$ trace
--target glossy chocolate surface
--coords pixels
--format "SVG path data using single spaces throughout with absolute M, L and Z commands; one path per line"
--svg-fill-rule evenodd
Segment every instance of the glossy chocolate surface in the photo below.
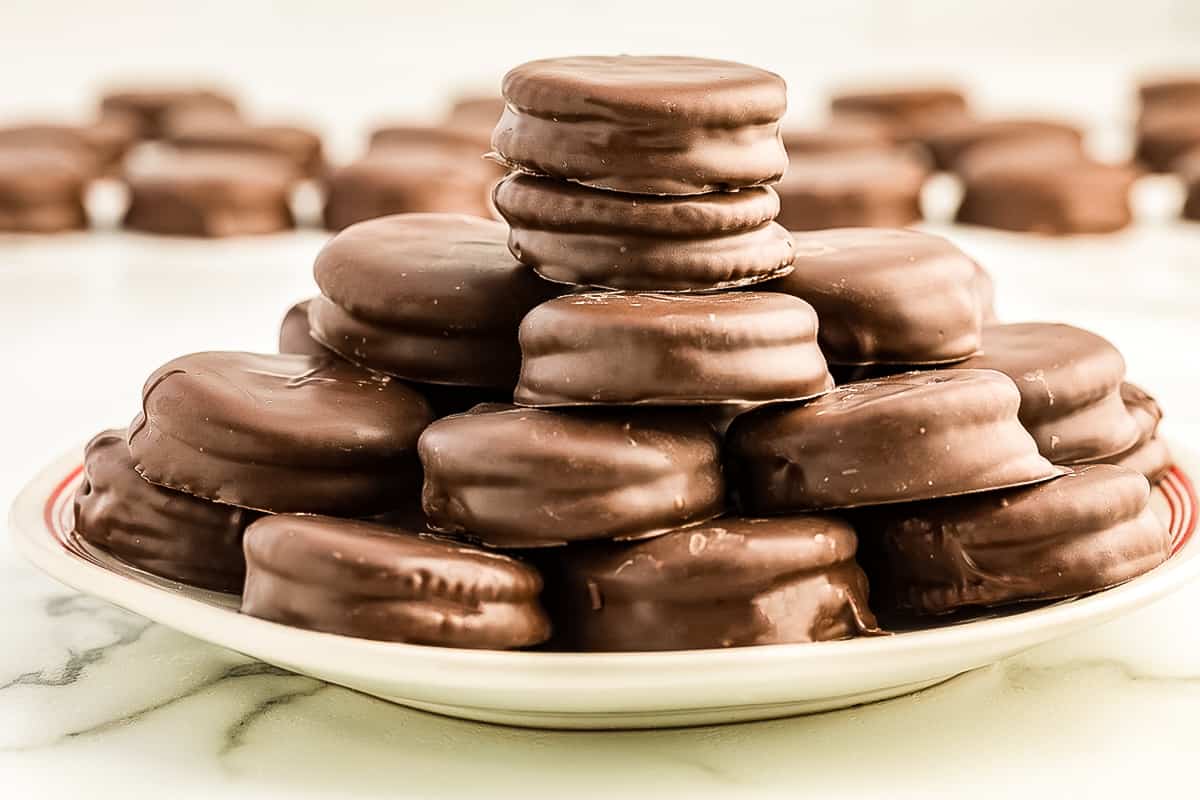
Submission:
M 714 518 L 724 511 L 724 483 L 720 467 L 719 440 L 711 426 L 700 417 L 683 413 L 632 411 L 585 413 L 482 405 L 468 413 L 447 417 L 432 424 L 420 438 L 419 451 L 425 471 L 423 506 L 430 523 L 438 530 L 465 535 L 492 546 L 535 547 L 589 539 L 638 538 Z
M 130 192 L 130 203 L 124 221 L 126 227 L 143 232 L 165 235 L 204 237 L 219 237 L 273 233 L 293 228 L 294 222 L 290 208 L 290 193 L 296 178 L 294 167 L 285 161 L 271 156 L 238 152 L 192 151 L 165 151 L 127 165 L 124 176 Z
M 152 373 L 143 390 L 143 411 L 130 427 L 129 443 L 138 472 L 151 482 L 223 503 L 272 512 L 303 512 L 363 516 L 402 507 L 421 480 L 415 450 L 418 435 L 432 419 L 430 408 L 420 395 L 390 378 L 362 370 L 339 359 L 226 352 L 204 352 L 181 356 Z
M 493 197 L 498 212 L 510 225 L 509 246 L 514 256 L 546 278 L 558 282 L 626 289 L 675 290 L 705 290 L 750 285 L 790 271 L 792 244 L 787 230 L 772 221 L 780 209 L 778 197 L 770 187 L 755 187 L 738 191 L 679 197 L 636 195 L 593 189 L 565 181 L 515 173 L 497 184 Z
M 968 369 L 993 369 L 1007 374 L 1021 392 L 1020 420 L 1036 441 L 1041 454 L 1058 465 L 1098 461 L 1130 448 L 1139 437 L 1139 426 L 1122 401 L 1121 388 L 1125 373 L 1125 362 L 1119 351 L 1107 340 L 1091 332 L 1067 325 L 1050 323 L 1019 323 L 984 327 L 982 353 L 956 366 Z
M 1046 480 L 1063 472 L 1038 454 L 1035 443 L 1018 422 L 1019 393 L 1008 376 L 989 370 L 938 371 L 908 373 L 843 385 L 809 403 L 764 406 L 734 419 L 726 435 L 727 476 L 745 514 L 771 514 L 892 503 L 971 493 Z
M 311 336 L 308 317 L 310 305 L 314 297 L 295 304 L 288 309 L 281 323 L 278 340 L 278 353 L 323 357 L 330 355 L 331 351 L 319 343 Z
M 245 571 L 241 536 L 247 525 L 259 516 L 255 512 L 215 503 L 151 484 L 137 475 L 127 442 L 125 429 L 104 431 L 92 439 L 85 449 L 83 480 L 74 498 L 75 533 L 91 544 L 136 567 L 168 579 L 211 590 L 240 593 Z
M 549 636 L 549 623 L 538 599 L 542 584 L 537 571 L 508 557 L 444 539 L 372 523 L 308 515 L 282 515 L 265 518 L 247 529 L 245 540 L 247 577 L 242 609 L 245 614 L 303 628 L 368 639 L 463 648 L 504 649 L 538 644 Z
M 792 273 L 764 287 L 798 297 L 813 305 L 821 321 L 818 339 L 829 362 L 845 365 L 899 364 L 906 365 L 943 363 L 966 358 L 978 351 L 985 298 L 974 261 L 944 238 L 916 231 L 891 229 L 848 228 L 794 234 L 796 253 Z
M 805 301 L 778 293 L 738 292 L 696 295 L 597 292 L 566 295 L 533 308 L 520 325 L 522 364 L 515 399 L 521 405 L 628 404 L 677 405 L 749 402 L 807 398 L 831 389 L 833 383 L 817 343 L 817 315 Z
M 1011 118 L 987 119 L 964 118 L 958 121 L 944 124 L 922 136 L 922 143 L 928 150 L 939 169 L 954 170 L 961 158 L 971 149 L 998 143 L 1058 141 L 1069 147 L 1074 147 L 1082 157 L 1083 131 L 1074 125 L 1059 120 Z
M 1174 464 L 1174 459 L 1166 442 L 1157 434 L 1163 413 L 1157 401 L 1138 386 L 1127 382 L 1122 384 L 1120 392 L 1127 409 L 1138 425 L 1139 437 L 1134 446 L 1122 453 L 1104 460 L 1108 463 L 1120 465 L 1141 473 L 1154 485 L 1161 481 Z
M 926 164 L 911 154 L 902 150 L 865 150 L 806 156 L 793 156 L 782 180 L 777 186 L 781 208 L 777 222 L 792 231 L 850 227 L 903 227 L 921 219 L 920 192 L 930 172 Z
M 558 634 L 551 646 L 588 651 L 639 651 L 699 649 L 842 639 L 879 632 L 868 604 L 866 578 L 854 559 L 857 542 L 853 529 L 842 520 L 829 516 L 800 515 L 765 519 L 727 517 L 639 542 L 604 542 L 565 548 L 548 554 L 555 566 L 546 568 Z
M 88 222 L 83 202 L 85 185 L 92 170 L 92 161 L 86 156 L 66 149 L 47 147 L 0 146 L 0 232 L 31 233 L 52 233 L 85 228 Z
M 894 598 L 878 598 L 921 613 L 938 614 L 969 606 L 988 606 L 1017 601 L 1061 598 L 1103 589 L 1136 577 L 1163 562 L 1170 554 L 1171 538 L 1165 526 L 1148 505 L 1150 490 L 1145 477 L 1133 471 L 1110 465 L 1092 465 L 1036 486 L 882 509 L 865 517 L 863 537 L 882 537 Z
M 370 368 L 415 381 L 473 386 L 513 387 L 521 365 L 517 334 L 520 321 L 531 308 L 563 291 L 516 260 L 507 249 L 507 228 L 502 223 L 464 215 L 410 214 L 373 220 L 351 227 L 333 238 L 317 257 L 313 273 L 326 299 L 316 298 L 310 308 L 310 325 L 316 339 L 344 357 Z
M 779 136 L 779 120 L 786 109 L 786 87 L 781 77 L 764 70 L 732 62 L 687 57 L 589 56 L 537 60 L 515 67 L 504 78 L 502 88 L 507 105 L 492 137 L 492 147 L 499 157 L 520 170 L 568 179 L 599 188 L 633 193 L 687 195 L 773 183 L 782 175 L 788 160 Z

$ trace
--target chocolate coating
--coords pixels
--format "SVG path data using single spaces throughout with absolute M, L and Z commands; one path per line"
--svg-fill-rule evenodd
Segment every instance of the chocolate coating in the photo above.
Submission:
M 295 304 L 288 309 L 281 323 L 278 341 L 278 352 L 286 354 L 294 354 L 317 357 L 327 357 L 333 352 L 322 345 L 311 336 L 309 321 L 309 307 L 314 297 Z
M 941 125 L 954 122 L 966 116 L 967 100 L 961 89 L 949 86 L 913 86 L 907 87 L 839 91 L 832 96 L 831 109 L 835 117 L 847 116 L 878 121 L 889 126 L 894 137 L 900 139 L 911 139 Z
M 634 195 L 594 189 L 565 181 L 514 173 L 496 185 L 493 197 L 498 213 L 510 224 L 509 247 L 514 256 L 551 281 L 626 289 L 703 290 L 750 285 L 790 271 L 793 244 L 787 230 L 772 221 L 780 209 L 778 196 L 768 187 L 681 197 Z
M 493 134 L 492 147 L 499 157 L 518 170 L 573 180 L 597 188 L 633 193 L 685 195 L 774 183 L 783 173 L 788 161 L 779 134 L 779 120 L 786 109 L 786 86 L 778 75 L 743 64 L 706 59 L 666 56 L 586 56 L 532 61 L 514 68 L 503 78 L 502 89 L 507 105 Z
M 1126 382 L 1121 385 L 1121 397 L 1127 409 L 1138 425 L 1139 437 L 1136 443 L 1128 450 L 1104 461 L 1138 471 L 1153 485 L 1162 480 L 1174 464 L 1174 459 L 1166 443 L 1157 433 L 1163 412 L 1155 399 L 1135 384 Z
M 942 237 L 910 230 L 847 228 L 795 234 L 796 257 L 792 274 L 767 284 L 768 289 L 793 295 L 811 303 L 821 321 L 818 338 L 829 362 L 844 365 L 897 364 L 905 365 L 945 363 L 966 358 L 978 351 L 984 303 L 977 266 L 970 257 Z
M 1053 599 L 1100 590 L 1134 578 L 1163 562 L 1170 554 L 1171 538 L 1165 526 L 1148 505 L 1150 490 L 1145 478 L 1134 471 L 1110 465 L 1092 465 L 1035 486 L 879 510 L 862 534 L 882 537 L 897 606 L 926 614 L 939 614 L 970 606 L 988 606 L 1018 601 Z
M 494 167 L 461 151 L 437 146 L 382 146 L 374 149 L 363 158 L 335 169 L 328 176 L 324 222 L 327 229 L 339 231 L 359 222 L 400 213 L 447 213 L 491 217 L 489 194 L 497 175 Z
M 237 113 L 237 103 L 232 97 L 222 91 L 206 88 L 131 87 L 108 92 L 101 99 L 101 114 L 118 113 L 136 120 L 143 138 L 157 138 L 161 136 L 166 118 L 172 112 L 184 109 L 209 109 Z
M 1184 219 L 1200 221 L 1200 145 L 1178 161 L 1176 166 L 1185 183 L 1186 189 L 1186 198 L 1182 213 Z
M 1114 232 L 1127 226 L 1133 221 L 1128 196 L 1138 171 L 1126 166 L 1095 162 L 1080 156 L 1075 148 L 1061 141 L 1019 141 L 975 147 L 959 161 L 959 170 L 964 186 L 964 196 L 956 217 L 958 222 L 1016 231 L 1053 235 Z
M 1166 75 L 1147 79 L 1141 82 L 1138 88 L 1139 97 L 1144 110 L 1165 106 L 1200 105 L 1200 75 Z
M 548 637 L 551 628 L 538 599 L 543 583 L 534 569 L 508 557 L 439 538 L 372 523 L 308 515 L 280 515 L 262 519 L 247 530 L 245 540 L 247 574 L 242 613 L 306 629 L 368 639 L 461 648 L 504 649 L 535 645 Z
M 1141 164 L 1155 172 L 1170 172 L 1178 159 L 1194 148 L 1200 148 L 1200 103 L 1192 106 L 1163 106 L 1148 111 L 1138 120 L 1136 157 Z
M 538 306 L 527 315 L 519 328 L 523 362 L 515 395 L 516 403 L 532 406 L 604 404 L 679 405 L 752 402 L 813 397 L 834 385 L 817 344 L 817 314 L 803 300 L 776 293 L 740 292 L 697 295 L 598 292 L 566 295 Z
M 507 229 L 502 223 L 463 215 L 411 214 L 393 216 L 354 225 L 333 238 L 317 257 L 313 273 L 326 299 L 317 298 L 310 307 L 310 325 L 315 338 L 347 359 L 379 371 L 416 381 L 474 386 L 513 387 L 521 365 L 517 334 L 520 321 L 529 310 L 562 290 L 542 280 L 513 257 L 507 247 Z
M 1056 120 L 1011 118 L 991 119 L 964 118 L 960 120 L 943 124 L 923 136 L 922 141 L 939 169 L 954 170 L 965 153 L 973 148 L 998 143 L 1058 141 L 1069 147 L 1073 147 L 1082 156 L 1083 131 L 1071 124 Z
M 782 138 L 789 158 L 853 151 L 890 150 L 894 143 L 889 126 L 876 120 L 846 117 L 832 119 L 820 127 L 796 127 L 785 124 L 782 131 Z
M 368 148 L 370 152 L 397 151 L 436 151 L 452 158 L 460 159 L 474 166 L 479 166 L 478 161 L 487 167 L 487 162 L 481 162 L 490 145 L 490 131 L 496 120 L 492 120 L 487 135 L 481 138 L 477 133 L 448 126 L 436 125 L 392 124 L 377 127 L 371 132 Z
M 421 437 L 418 448 L 425 473 L 423 508 L 434 529 L 471 536 L 490 546 L 535 547 L 589 539 L 638 538 L 714 518 L 724 511 L 724 485 L 720 465 L 718 436 L 699 416 L 627 411 L 621 414 L 591 414 L 482 405 L 467 413 L 447 417 L 432 424 Z
M 235 152 L 195 151 L 172 151 L 127 165 L 124 175 L 130 191 L 130 203 L 124 222 L 126 227 L 146 233 L 178 236 L 219 237 L 273 233 L 293 228 L 294 222 L 290 208 L 290 192 L 297 176 L 290 164 L 273 157 Z
M 779 194 L 781 209 L 777 222 L 791 230 L 815 230 L 846 227 L 903 227 L 921 219 L 920 193 L 929 173 L 927 165 L 910 153 L 900 150 L 862 150 L 791 158 L 786 174 L 776 188 Z
M 166 119 L 164 138 L 173 147 L 184 150 L 212 150 L 250 153 L 277 157 L 293 165 L 299 175 L 312 177 L 318 175 L 324 168 L 321 137 L 313 131 L 294 125 L 256 125 L 226 112 L 211 113 L 207 110 L 189 110 L 171 113 Z
M 903 373 L 866 382 L 846 384 L 807 404 L 765 406 L 735 418 L 726 435 L 727 474 L 746 513 L 770 514 L 893 503 L 972 493 L 1046 480 L 1065 471 L 1038 455 L 1035 444 L 1017 420 L 1020 395 L 1008 376 L 987 369 Z
M 423 397 L 385 376 L 370 373 L 335 358 L 205 351 L 183 356 L 163 365 L 150 376 L 143 391 L 143 410 L 130 427 L 129 442 L 138 473 L 151 482 L 223 503 L 272 512 L 302 512 L 364 516 L 401 507 L 421 479 L 414 452 L 418 436 L 433 417 Z
M 140 569 L 173 580 L 207 589 L 237 593 L 241 592 L 245 566 L 242 549 L 242 531 L 259 515 L 244 509 L 218 504 L 148 483 L 137 474 L 123 429 L 100 432 L 85 448 L 84 477 L 74 499 L 75 533 L 89 543 Z
M 54 233 L 85 228 L 88 221 L 83 202 L 85 186 L 93 165 L 89 159 L 69 150 L 43 147 L 0 147 L 0 232 Z
M 109 116 L 89 125 L 57 123 L 25 123 L 0 127 L 0 148 L 19 148 L 58 149 L 68 151 L 72 157 L 86 164 L 86 170 L 89 176 L 101 175 L 107 172 L 121 160 L 125 151 L 133 142 L 134 129 L 127 119 L 115 116 Z
M 857 542 L 853 528 L 838 518 L 812 515 L 764 519 L 724 518 L 643 541 L 628 543 L 605 542 L 555 551 L 557 569 L 550 578 L 561 597 L 561 607 L 551 606 L 559 634 L 552 644 L 583 651 L 642 651 L 696 649 L 833 640 L 880 632 L 867 602 L 867 579 L 854 560 Z
M 1120 396 L 1126 365 L 1119 351 L 1105 339 L 1088 331 L 1067 325 L 1047 323 L 1020 323 L 984 327 L 982 353 L 956 366 L 960 368 L 997 370 L 1011 377 L 1021 393 L 1020 421 L 1034 438 L 1042 455 L 1058 464 L 1074 464 L 1098 461 L 1131 448 L 1138 438 L 1138 425 Z

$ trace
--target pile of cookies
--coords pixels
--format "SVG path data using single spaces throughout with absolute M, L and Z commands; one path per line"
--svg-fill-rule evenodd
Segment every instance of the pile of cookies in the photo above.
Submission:
M 503 82 L 506 107 L 493 136 L 494 158 L 512 171 L 495 189 L 495 203 L 510 225 L 464 215 L 407 213 L 352 225 L 328 242 L 313 266 L 321 295 L 289 311 L 276 355 L 206 351 L 163 364 L 145 383 L 142 409 L 127 430 L 105 432 L 89 443 L 75 511 L 78 536 L 137 567 L 183 583 L 242 594 L 242 612 L 275 622 L 356 637 L 458 647 L 611 651 L 689 649 L 828 640 L 884 633 L 874 612 L 899 609 L 922 615 L 1064 597 L 1111 587 L 1153 568 L 1170 554 L 1169 532 L 1149 507 L 1150 485 L 1170 468 L 1153 399 L 1125 381 L 1125 361 L 1106 339 L 1066 325 L 995 323 L 988 274 L 946 239 L 910 230 L 848 228 L 790 235 L 776 223 L 776 182 L 787 165 L 778 123 L 785 109 L 783 80 L 753 66 L 692 58 L 593 57 L 542 60 L 516 67 Z

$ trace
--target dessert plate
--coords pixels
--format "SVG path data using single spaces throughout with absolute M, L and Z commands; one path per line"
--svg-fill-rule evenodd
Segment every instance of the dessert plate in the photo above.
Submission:
M 467 719 L 532 727 L 595 729 L 666 727 L 766 719 L 846 707 L 909 693 L 1138 608 L 1174 590 L 1200 573 L 1200 537 L 1194 536 L 1197 500 L 1188 475 L 1200 470 L 1200 460 L 1180 450 L 1179 463 L 1153 493 L 1154 508 L 1169 523 L 1175 547 L 1169 561 L 1128 583 L 1091 595 L 886 637 L 811 644 L 792 644 L 681 652 L 594 654 L 478 651 L 370 641 L 297 629 L 238 614 L 236 597 L 194 589 L 146 574 L 100 553 L 72 535 L 72 498 L 82 470 L 82 446 L 45 467 L 17 497 L 11 513 L 12 534 L 20 551 L 41 569 L 63 583 L 198 638 L 288 669 L 419 709 Z

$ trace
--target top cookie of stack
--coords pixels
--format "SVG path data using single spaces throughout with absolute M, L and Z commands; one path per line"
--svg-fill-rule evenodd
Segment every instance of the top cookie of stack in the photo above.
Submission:
M 630 290 L 699 291 L 740 287 L 787 274 L 794 256 L 790 234 L 774 221 L 779 209 L 779 198 L 769 185 L 779 180 L 788 164 L 778 125 L 787 105 L 785 83 L 778 75 L 742 64 L 694 57 L 558 57 L 525 63 L 506 74 L 502 86 L 506 107 L 492 138 L 493 157 L 513 172 L 494 189 L 494 205 L 510 226 L 509 246 L 515 257 L 552 282 Z

